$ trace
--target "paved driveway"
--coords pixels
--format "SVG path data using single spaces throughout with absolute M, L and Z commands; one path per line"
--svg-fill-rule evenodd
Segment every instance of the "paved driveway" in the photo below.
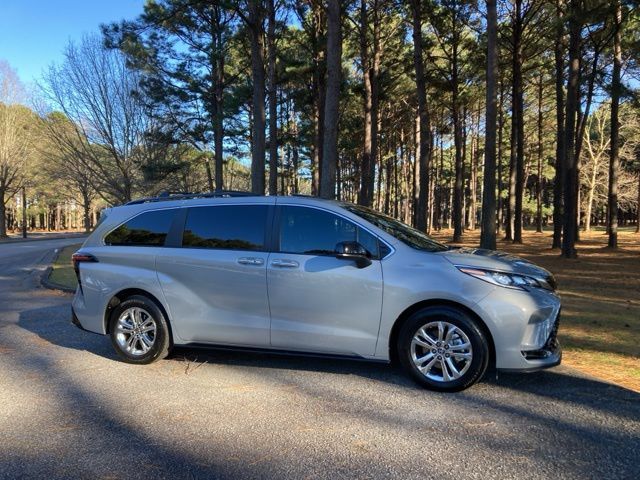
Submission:
M 393 367 L 365 363 L 191 350 L 177 350 L 170 359 L 150 366 L 130 366 L 117 361 L 107 338 L 83 332 L 69 324 L 69 296 L 37 287 L 37 272 L 46 264 L 50 249 L 74 240 L 0 246 L 0 478 L 438 478 L 640 478 L 640 395 L 585 377 L 562 367 L 536 374 L 495 376 L 459 394 L 439 394 L 420 389 Z

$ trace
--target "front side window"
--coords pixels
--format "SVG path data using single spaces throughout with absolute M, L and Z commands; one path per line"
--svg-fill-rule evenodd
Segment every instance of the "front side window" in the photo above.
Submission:
M 183 235 L 182 246 L 190 248 L 203 248 L 237 250 L 264 250 L 268 207 L 264 205 L 224 205 L 226 206 L 194 207 L 189 209 Z
M 138 215 L 120 226 L 114 230 L 105 237 L 105 244 L 116 246 L 163 246 L 174 216 L 176 209 L 166 209 L 145 212 Z
M 341 242 L 358 242 L 376 259 L 378 255 L 378 242 L 377 238 L 365 230 L 348 220 L 329 212 L 312 208 L 291 206 L 283 206 L 281 210 L 280 229 L 280 252 L 313 255 L 334 255 L 336 245 Z

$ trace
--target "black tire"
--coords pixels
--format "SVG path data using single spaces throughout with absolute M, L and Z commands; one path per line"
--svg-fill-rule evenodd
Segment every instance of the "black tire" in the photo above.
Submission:
M 414 313 L 405 321 L 400 330 L 397 341 L 397 350 L 399 359 L 404 369 L 419 383 L 429 389 L 439 391 L 451 392 L 463 390 L 471 386 L 481 379 L 487 369 L 489 361 L 489 347 L 486 336 L 473 318 L 462 310 L 449 306 L 432 306 L 420 310 Z M 445 362 L 444 353 L 435 346 L 431 351 L 433 356 L 422 367 L 434 361 L 432 369 L 426 372 L 436 377 L 439 371 L 443 380 L 437 380 L 428 377 L 420 371 L 413 359 L 412 348 L 413 339 L 420 329 L 428 325 L 434 328 L 432 322 L 445 322 L 456 327 L 467 337 L 471 346 L 471 357 L 468 368 L 457 378 L 446 381 L 442 368 L 447 369 L 447 376 L 452 369 L 440 362 Z M 426 356 L 421 358 L 426 358 L 430 353 L 429 349 L 422 346 L 415 346 Z M 446 355 L 454 362 L 455 366 L 459 366 L 457 356 L 455 362 L 453 352 Z M 464 343 L 458 331 L 457 338 L 459 343 Z
M 113 309 L 110 316 L 109 327 L 109 333 L 112 344 L 116 352 L 121 359 L 128 363 L 137 364 L 148 364 L 164 358 L 168 355 L 171 345 L 171 338 L 167 320 L 161 310 L 154 301 L 142 295 L 134 295 L 124 300 Z M 153 336 L 153 342 L 148 351 L 144 353 L 132 354 L 124 348 L 118 338 L 118 334 L 123 335 L 123 332 L 118 330 L 118 320 L 125 312 L 133 308 L 142 310 L 144 319 L 151 318 L 155 325 L 155 330 Z M 130 338 L 125 333 L 121 339 Z M 137 343 L 141 346 L 140 351 L 143 348 L 141 343 Z

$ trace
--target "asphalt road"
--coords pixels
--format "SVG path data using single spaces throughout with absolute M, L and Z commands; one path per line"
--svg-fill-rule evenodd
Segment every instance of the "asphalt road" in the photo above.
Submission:
M 69 323 L 71 296 L 39 288 L 38 274 L 46 265 L 52 249 L 78 240 L 57 240 L 0 246 L 0 478 L 178 478 L 330 478 L 438 478 L 529 478 L 640 478 L 640 394 L 588 378 L 562 367 L 535 374 L 493 376 L 461 394 L 439 394 L 420 389 L 398 370 L 385 365 L 252 354 L 180 350 L 167 360 L 148 366 L 131 366 L 117 361 L 107 338 L 83 332 Z

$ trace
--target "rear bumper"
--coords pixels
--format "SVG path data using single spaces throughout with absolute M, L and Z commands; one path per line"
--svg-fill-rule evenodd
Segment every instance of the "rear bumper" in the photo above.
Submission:
M 96 332 L 90 331 L 83 327 L 77 316 L 73 307 L 72 305 L 71 312 L 71 323 L 80 329 L 86 332 L 93 333 L 98 333 Z

